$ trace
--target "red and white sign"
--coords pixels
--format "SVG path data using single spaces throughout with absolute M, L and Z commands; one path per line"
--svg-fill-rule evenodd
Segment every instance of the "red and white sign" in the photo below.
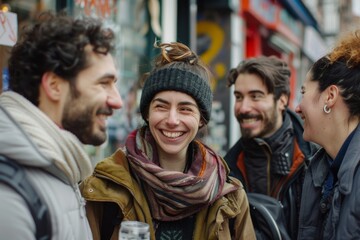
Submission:
M 11 46 L 12 46 L 16 43 L 17 39 L 18 25 L 17 20 L 17 16 L 15 13 L 7 12 L 0 11 L 0 45 Z

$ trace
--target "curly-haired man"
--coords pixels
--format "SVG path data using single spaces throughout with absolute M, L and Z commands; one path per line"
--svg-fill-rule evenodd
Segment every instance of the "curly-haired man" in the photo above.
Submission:
M 92 239 L 90 229 L 85 215 L 83 199 L 78 188 L 78 183 L 93 172 L 91 162 L 81 143 L 100 146 L 106 139 L 106 119 L 111 116 L 114 109 L 122 108 L 122 100 L 116 87 L 117 71 L 111 52 L 113 48 L 114 34 L 111 30 L 103 27 L 99 20 L 89 18 L 75 19 L 63 14 L 53 14 L 49 12 L 41 15 L 33 25 L 26 29 L 18 43 L 13 47 L 9 61 L 10 90 L 0 94 L 0 156 L 21 165 L 29 182 L 37 191 L 38 196 L 46 205 L 50 216 L 49 223 L 52 234 L 51 239 Z M 35 239 L 38 233 L 30 210 L 21 196 L 6 184 L 0 182 L 1 203 L 0 208 L 0 230 L 2 239 Z

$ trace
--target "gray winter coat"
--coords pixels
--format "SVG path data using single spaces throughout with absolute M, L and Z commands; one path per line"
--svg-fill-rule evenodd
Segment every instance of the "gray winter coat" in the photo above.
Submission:
M 80 193 L 79 188 L 77 183 L 70 183 L 61 169 L 56 167 L 50 159 L 46 157 L 32 140 L 30 135 L 25 132 L 19 123 L 15 121 L 7 111 L 0 104 L 0 155 L 4 156 L 17 162 L 25 167 L 26 174 L 29 180 L 48 207 L 51 219 L 52 237 L 53 240 L 85 240 L 92 239 L 90 228 L 85 213 L 85 202 Z M 0 240 L 21 239 L 31 240 L 35 239 L 35 223 L 25 202 L 21 196 L 10 187 L 0 182 Z
M 311 162 L 305 177 L 300 213 L 300 220 L 298 238 L 302 240 L 309 239 L 324 239 L 329 240 L 334 239 L 339 240 L 360 239 L 360 171 L 359 167 L 360 157 L 360 126 L 358 126 L 350 143 L 341 164 L 337 175 L 338 179 L 334 186 L 334 193 L 332 203 L 327 221 L 323 224 L 321 222 L 320 202 L 322 185 L 328 173 L 330 167 L 326 157 L 326 153 L 324 149 L 320 149 L 314 156 Z

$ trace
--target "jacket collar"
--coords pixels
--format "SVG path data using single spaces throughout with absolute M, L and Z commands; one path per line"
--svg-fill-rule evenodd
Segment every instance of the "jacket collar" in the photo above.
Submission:
M 339 187 L 340 192 L 345 195 L 349 194 L 352 190 L 355 172 L 360 162 L 360 153 L 358 145 L 360 141 L 360 128 L 359 126 L 353 131 L 355 131 L 354 135 L 349 145 L 344 157 L 342 164 L 341 164 L 337 175 Z M 311 173 L 313 181 L 315 187 L 321 187 L 327 175 L 330 170 L 330 165 L 326 158 L 327 158 L 327 152 L 322 148 L 315 153 L 311 160 Z
M 338 173 L 339 185 L 339 189 L 341 193 L 345 194 L 345 195 L 350 193 L 352 189 L 354 179 L 353 175 L 354 177 L 355 172 L 359 166 L 360 158 L 359 144 L 360 140 L 360 129 L 359 124 L 355 130 L 354 129 L 355 132 L 346 152 Z

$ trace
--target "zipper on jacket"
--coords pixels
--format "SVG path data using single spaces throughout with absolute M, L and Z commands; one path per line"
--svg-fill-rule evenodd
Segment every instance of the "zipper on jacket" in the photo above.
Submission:
M 271 193 L 271 158 L 272 150 L 268 143 L 262 139 L 256 139 L 256 142 L 261 146 L 264 148 L 266 148 L 265 151 L 264 151 L 267 157 L 267 170 L 266 168 L 267 176 L 267 195 L 272 196 L 270 195 Z M 269 151 L 266 151 L 267 150 Z
M 86 203 L 85 199 L 82 196 L 79 187 L 78 183 L 77 185 L 76 183 L 73 187 L 78 200 L 79 205 L 80 209 L 80 213 L 81 219 L 83 226 L 86 230 L 86 236 L 89 240 L 93 239 L 88 220 L 87 220 L 85 207 Z
M 85 200 L 82 196 L 80 192 L 80 190 L 77 184 L 76 183 L 73 187 L 76 194 L 76 196 L 78 200 L 78 202 L 80 206 L 80 212 L 81 218 L 86 218 L 85 205 L 86 204 Z

